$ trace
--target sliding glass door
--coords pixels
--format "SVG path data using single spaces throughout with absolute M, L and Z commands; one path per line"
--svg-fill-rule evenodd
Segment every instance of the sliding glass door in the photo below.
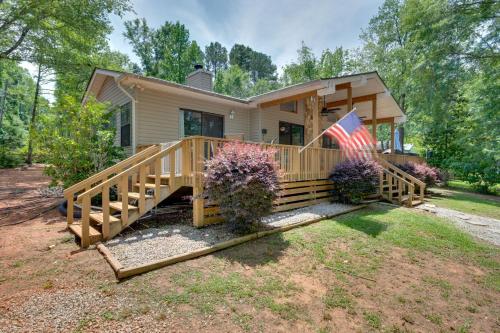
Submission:
M 293 145 L 304 146 L 304 126 L 280 121 L 279 124 L 279 144 Z
M 224 129 L 223 125 L 224 121 L 224 117 L 220 115 L 209 113 L 191 110 L 187 110 L 183 109 L 181 112 L 181 136 L 183 137 L 199 135 L 211 137 L 223 138 Z

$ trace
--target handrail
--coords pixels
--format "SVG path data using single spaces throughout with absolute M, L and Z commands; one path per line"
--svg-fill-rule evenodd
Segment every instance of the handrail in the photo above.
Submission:
M 425 188 L 425 183 L 422 181 L 404 171 L 399 168 L 391 163 L 387 161 L 382 158 L 376 157 L 376 158 L 379 163 L 382 162 L 381 164 L 384 164 L 390 168 L 394 169 L 397 172 L 401 174 L 405 177 L 412 180 L 412 181 L 416 183 L 420 186 L 424 186 Z
M 387 169 L 382 167 L 383 171 L 387 172 L 388 173 L 393 177 L 394 177 L 399 180 L 404 182 L 405 183 L 410 186 L 414 186 L 414 184 L 401 177 Z
M 389 187 L 388 192 L 388 200 L 392 200 L 393 196 L 392 187 L 393 186 L 392 182 L 392 177 L 399 181 L 396 185 L 398 189 L 398 199 L 401 204 L 404 190 L 401 185 L 403 183 L 408 186 L 408 199 L 407 204 L 410 208 L 412 206 L 413 198 L 415 194 L 415 188 L 414 184 L 401 177 L 387 169 L 382 166 L 382 170 L 380 177 L 382 183 L 382 172 L 386 173 L 390 178 L 388 178 L 389 183 L 388 186 Z M 383 193 L 382 184 L 381 182 L 380 189 L 380 195 L 384 194 Z
M 81 202 L 81 201 L 84 196 L 88 196 L 92 197 L 102 191 L 105 186 L 109 186 L 110 187 L 118 183 L 118 182 L 122 177 L 131 173 L 137 170 L 142 166 L 148 165 L 157 159 L 165 157 L 171 151 L 179 148 L 182 141 L 178 141 L 178 142 L 159 152 L 123 171 L 110 178 L 103 182 L 80 194 L 77 199 L 77 202 Z
M 129 165 L 143 158 L 154 151 L 160 149 L 159 145 L 153 145 L 138 153 L 133 155 L 126 159 L 106 169 L 101 171 L 78 183 L 73 185 L 68 188 L 64 190 L 64 197 L 67 199 L 75 193 L 80 191 L 86 188 L 86 186 L 95 184 L 96 182 L 101 181 L 118 170 L 124 168 Z

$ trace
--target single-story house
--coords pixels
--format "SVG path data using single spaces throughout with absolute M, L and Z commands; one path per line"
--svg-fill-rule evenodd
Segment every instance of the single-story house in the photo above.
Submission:
M 204 161 L 211 158 L 224 143 L 235 139 L 276 149 L 275 157 L 280 169 L 281 192 L 274 204 L 274 211 L 284 211 L 330 200 L 333 186 L 328 177 L 333 167 L 346 158 L 344 153 L 336 148 L 336 143 L 324 136 L 305 149 L 300 149 L 355 107 L 357 114 L 366 125 L 371 125 L 372 137 L 377 138 L 377 124 L 389 124 L 391 129 L 391 151 L 394 151 L 394 124 L 404 122 L 405 116 L 377 72 L 373 72 L 320 79 L 287 87 L 245 99 L 223 95 L 212 91 L 212 74 L 198 66 L 186 79 L 186 85 L 134 74 L 97 68 L 93 73 L 83 98 L 84 104 L 91 95 L 101 102 L 109 102 L 115 112 L 115 123 L 117 130 L 116 145 L 124 147 L 130 157 L 66 190 L 68 227 L 80 238 L 83 246 L 113 237 L 164 200 L 187 190 L 193 194 L 193 224 L 198 227 L 222 221 L 217 204 L 206 200 L 203 195 Z M 396 167 L 390 162 L 403 162 L 411 158 L 405 155 L 387 154 L 375 155 L 384 169 L 380 176 L 379 195 L 387 200 L 412 205 L 423 200 L 424 184 Z M 81 221 L 74 223 L 74 199 L 81 205 Z M 91 198 L 101 197 L 102 206 L 98 211 L 91 204 Z

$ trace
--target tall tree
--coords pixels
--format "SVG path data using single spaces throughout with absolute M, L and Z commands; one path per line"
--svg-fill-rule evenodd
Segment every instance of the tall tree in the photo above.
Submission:
M 0 58 L 11 58 L 29 61 L 36 61 L 35 55 L 43 49 L 46 53 L 50 48 L 57 52 L 57 48 L 70 47 L 80 50 L 87 50 L 94 45 L 95 39 L 107 34 L 111 31 L 108 15 L 111 13 L 121 15 L 130 8 L 128 0 L 104 0 L 82 1 L 76 0 L 62 1 L 40 0 L 5 0 L 0 2 Z
M 29 119 L 29 113 L 32 103 L 32 99 L 35 84 L 28 71 L 22 68 L 13 61 L 0 61 L 0 167 L 13 167 L 21 163 L 20 152 L 26 141 Z
M 324 50 L 319 61 L 318 66 L 319 67 L 318 71 L 320 77 L 325 78 L 338 76 L 347 72 L 348 70 L 348 51 L 343 49 L 342 47 L 337 47 L 333 52 L 328 48 Z
M 314 54 L 310 48 L 306 46 L 304 42 L 302 42 L 301 47 L 297 51 L 298 55 L 297 62 L 293 62 L 290 64 L 284 66 L 282 80 L 286 86 L 287 85 L 295 84 L 305 82 L 319 78 L 318 71 L 317 60 Z
M 238 97 L 248 97 L 251 93 L 251 82 L 250 78 L 249 73 L 245 71 L 238 66 L 234 65 L 225 70 L 219 71 L 219 72 L 215 79 L 214 90 L 217 92 L 231 96 Z
M 235 44 L 232 48 L 229 55 L 230 63 L 232 65 L 236 65 L 243 70 L 249 72 L 253 83 L 256 83 L 259 79 L 276 80 L 276 66 L 272 62 L 271 57 L 263 53 L 255 51 L 249 47 L 241 44 Z
M 113 14 L 121 15 L 126 11 L 130 9 L 128 0 L 94 0 L 90 2 L 74 0 L 67 1 L 31 0 L 19 0 L 17 1 L 0 1 L 0 55 L 0 59 L 5 58 L 28 61 L 37 65 L 38 69 L 37 83 L 41 83 L 43 74 L 51 70 L 56 70 L 62 63 L 66 65 L 81 55 L 92 53 L 106 46 L 106 35 L 112 31 L 108 15 Z M 30 164 L 32 160 L 33 135 L 36 128 L 36 116 L 38 105 L 40 89 L 38 84 L 34 94 L 28 143 L 28 154 L 26 159 Z
M 203 53 L 195 41 L 191 41 L 188 29 L 184 25 L 179 22 L 174 23 L 166 22 L 158 29 L 150 28 L 145 20 L 134 19 L 136 20 L 124 22 L 126 30 L 124 35 L 132 46 L 135 54 L 141 59 L 144 74 L 161 78 L 180 83 L 184 83 L 187 75 L 192 71 L 195 64 L 202 64 L 204 56 Z
M 217 72 L 222 69 L 227 69 L 228 58 L 227 49 L 218 42 L 212 42 L 205 47 L 205 60 L 206 68 L 214 73 L 214 76 L 217 76 Z

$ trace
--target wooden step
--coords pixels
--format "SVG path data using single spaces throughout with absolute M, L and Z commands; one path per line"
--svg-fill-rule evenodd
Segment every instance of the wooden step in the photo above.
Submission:
M 99 224 L 102 224 L 104 219 L 103 214 L 102 212 L 93 212 L 95 213 L 90 213 L 90 218 L 95 221 Z M 109 222 L 112 223 L 120 222 L 120 219 L 112 215 L 110 215 L 109 218 Z
M 139 192 L 129 192 L 128 194 L 128 198 L 130 199 L 139 200 L 141 195 Z M 145 199 L 151 199 L 154 197 L 150 195 L 145 195 Z
M 94 244 L 101 241 L 102 239 L 102 234 L 97 230 L 91 226 L 89 226 L 89 232 L 90 244 Z M 82 229 L 80 224 L 73 224 L 69 226 L 70 231 L 80 238 L 81 240 L 82 236 Z
M 424 202 L 421 200 L 413 200 L 412 202 L 412 206 L 416 206 L 421 204 Z
M 118 211 L 122 211 L 122 202 L 120 201 L 114 201 L 109 203 L 110 208 L 111 208 Z M 139 207 L 128 204 L 128 209 L 129 211 L 134 210 L 138 210 L 138 208 Z
M 156 187 L 157 186 L 153 183 L 145 183 L 145 188 L 148 189 L 155 189 Z M 160 187 L 161 189 L 168 188 L 168 185 L 161 184 Z M 136 183 L 135 186 L 139 188 L 140 187 L 140 183 Z

